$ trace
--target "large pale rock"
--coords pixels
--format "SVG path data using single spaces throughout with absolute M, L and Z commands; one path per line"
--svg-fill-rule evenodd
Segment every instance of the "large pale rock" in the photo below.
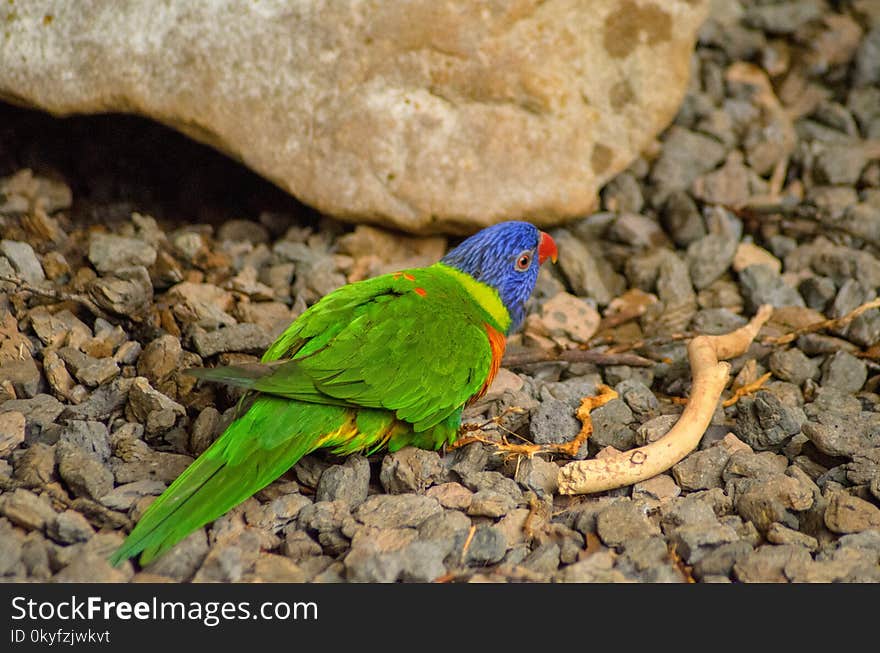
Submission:
M 3 3 L 0 36 L 0 97 L 60 114 L 118 111 L 145 114 L 225 151 L 319 210 L 348 220 L 380 222 L 413 231 L 470 231 L 501 219 L 527 217 L 545 226 L 592 210 L 599 186 L 627 165 L 672 118 L 686 89 L 691 49 L 707 7 L 707 0 L 448 0 L 259 0 L 125 1 L 13 0 Z

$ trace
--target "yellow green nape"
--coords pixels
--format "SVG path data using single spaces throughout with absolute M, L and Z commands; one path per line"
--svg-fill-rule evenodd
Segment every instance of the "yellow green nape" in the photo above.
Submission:
M 457 280 L 483 309 L 490 315 L 502 332 L 506 332 L 510 325 L 511 319 L 509 313 L 496 290 L 490 286 L 478 281 L 466 273 L 442 263 L 436 263 L 432 267 L 439 269 Z

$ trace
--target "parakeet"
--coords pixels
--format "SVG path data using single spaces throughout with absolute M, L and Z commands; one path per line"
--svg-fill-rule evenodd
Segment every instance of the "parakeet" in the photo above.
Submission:
M 542 262 L 557 259 L 554 239 L 527 222 L 511 221 L 491 226 L 468 238 L 433 265 L 380 276 L 339 287 L 302 313 L 271 345 L 258 364 L 244 367 L 201 368 L 192 372 L 201 378 L 247 388 L 229 428 L 151 504 L 120 548 L 110 557 L 113 565 L 139 554 L 144 566 L 199 527 L 213 521 L 279 477 L 305 455 L 323 447 L 336 453 L 373 452 L 385 446 L 391 452 L 408 445 L 434 450 L 457 439 L 463 407 L 485 392 L 499 369 L 508 334 L 519 327 L 524 319 L 526 302 L 534 288 Z

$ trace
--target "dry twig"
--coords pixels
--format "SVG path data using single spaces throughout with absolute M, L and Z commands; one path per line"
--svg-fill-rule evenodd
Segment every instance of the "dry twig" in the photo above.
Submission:
M 764 339 L 764 344 L 769 344 L 778 345 L 787 344 L 793 341 L 801 335 L 807 334 L 826 329 L 839 329 L 844 327 L 862 314 L 871 309 L 880 308 L 880 297 L 859 306 L 852 311 L 841 317 L 817 322 L 794 330 L 781 336 L 771 337 Z
M 721 361 L 743 354 L 772 313 L 772 307 L 764 305 L 747 325 L 728 334 L 720 336 L 698 336 L 689 342 L 688 351 L 693 377 L 692 392 L 688 403 L 678 421 L 664 437 L 645 446 L 604 458 L 570 462 L 559 470 L 559 493 L 564 494 L 587 494 L 627 486 L 653 477 L 667 470 L 682 459 L 697 446 L 710 422 L 729 376 L 730 364 Z

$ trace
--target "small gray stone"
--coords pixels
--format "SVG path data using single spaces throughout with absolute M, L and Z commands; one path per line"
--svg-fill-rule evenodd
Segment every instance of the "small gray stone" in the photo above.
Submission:
M 559 466 L 554 463 L 546 461 L 538 456 L 533 456 L 520 461 L 516 468 L 514 475 L 515 480 L 525 489 L 534 491 L 539 498 L 553 497 L 558 485 L 558 478 Z
M 465 554 L 465 563 L 472 565 L 487 565 L 496 563 L 502 559 L 507 549 L 507 538 L 497 529 L 484 524 L 477 527 Z
M 59 442 L 56 448 L 56 460 L 58 464 L 59 474 L 75 495 L 92 499 L 97 501 L 113 488 L 114 474 L 96 458 L 79 447 L 69 442 Z
M 160 557 L 152 561 L 144 568 L 146 572 L 175 579 L 182 582 L 191 579 L 204 561 L 209 551 L 208 539 L 204 528 L 199 528 L 175 545 Z
M 558 399 L 550 398 L 541 403 L 532 414 L 529 428 L 532 441 L 538 444 L 562 443 L 570 441 L 579 433 L 581 425 L 574 414 L 574 410 L 565 402 Z
M 24 414 L 18 411 L 11 411 L 0 413 L 0 457 L 5 457 L 19 446 L 25 439 L 26 420 Z
M 731 454 L 722 446 L 713 446 L 703 450 L 692 453 L 672 468 L 672 472 L 676 482 L 682 489 L 690 491 L 708 489 L 718 487 L 723 487 L 722 474 Z
M 643 421 L 651 418 L 658 414 L 660 406 L 656 397 L 646 385 L 637 379 L 629 379 L 619 383 L 615 388 L 621 398 L 632 411 L 634 415 L 638 420 Z
M 281 549 L 282 553 L 295 561 L 301 561 L 310 557 L 321 556 L 322 552 L 321 546 L 306 533 L 290 526 L 284 529 L 285 538 Z
M 462 512 L 455 510 L 443 510 L 428 517 L 418 526 L 419 539 L 427 541 L 449 540 L 463 534 L 467 533 L 471 525 L 471 520 Z
M 622 572 L 613 568 L 615 560 L 610 552 L 598 552 L 582 560 L 561 568 L 553 579 L 565 583 L 610 583 L 631 582 Z
M 167 487 L 165 483 L 155 480 L 147 479 L 119 485 L 100 497 L 100 503 L 105 506 L 114 510 L 127 511 L 140 499 L 145 496 L 159 496 Z
M 860 391 L 867 379 L 867 367 L 865 362 L 846 352 L 839 351 L 828 358 L 822 368 L 822 375 L 821 384 L 838 390 L 845 393 L 854 393 Z
M 776 350 L 772 353 L 768 362 L 770 369 L 776 377 L 800 386 L 808 379 L 814 379 L 818 377 L 819 367 L 817 363 L 808 357 L 799 349 Z
M 743 398 L 738 403 L 736 436 L 756 450 L 776 449 L 793 436 L 800 433 L 802 427 L 807 420 L 805 413 L 799 406 L 788 405 L 770 391 L 761 390 L 752 398 Z
M 805 300 L 807 307 L 823 312 L 830 302 L 834 299 L 837 294 L 837 289 L 832 279 L 822 276 L 810 276 L 805 279 L 798 285 L 798 289 L 801 295 Z
M 46 279 L 45 274 L 42 266 L 32 247 L 28 243 L 3 239 L 0 243 L 0 251 L 11 264 L 18 276 L 24 281 L 30 284 L 38 284 Z
M 733 261 L 737 249 L 738 241 L 730 235 L 711 233 L 689 244 L 687 251 L 687 258 L 691 279 L 694 287 L 699 290 L 707 287 L 727 271 Z
M 88 294 L 99 307 L 118 315 L 124 315 L 136 320 L 142 319 L 145 311 L 152 305 L 153 297 L 153 286 L 147 269 L 142 266 L 118 268 L 105 276 L 94 279 L 88 286 Z
M 540 574 L 549 576 L 557 571 L 560 561 L 560 547 L 556 543 L 550 542 L 545 542 L 533 550 L 523 561 L 521 565 Z
M 373 495 L 356 507 L 353 514 L 362 523 L 366 525 L 386 528 L 417 527 L 427 518 L 434 514 L 443 510 L 438 501 L 429 497 L 418 495 Z
M 8 359 L 0 361 L 0 378 L 11 383 L 17 396 L 34 398 L 44 386 L 40 372 L 33 358 L 29 354 L 22 358 Z
M 801 532 L 786 527 L 779 523 L 772 523 L 768 529 L 766 535 L 768 542 L 775 544 L 794 544 L 803 546 L 812 552 L 817 550 L 819 546 L 816 538 Z
M 789 545 L 764 545 L 742 557 L 733 566 L 734 574 L 739 581 L 750 583 L 785 582 L 789 580 L 784 571 L 787 566 L 794 563 L 805 564 L 812 562 L 811 554 L 803 547 L 799 545 L 787 544 Z
M 880 24 L 873 27 L 863 38 L 856 53 L 854 61 L 854 81 L 856 86 L 867 86 L 880 84 Z
M 13 523 L 26 529 L 41 531 L 54 520 L 56 514 L 47 496 L 43 494 L 38 495 L 26 489 L 18 488 L 0 496 L 0 513 L 9 519 Z
M 137 360 L 137 366 L 138 374 L 147 378 L 152 384 L 156 384 L 180 370 L 183 352 L 179 339 L 169 334 L 165 334 L 147 343 Z
M 607 183 L 602 190 L 603 204 L 608 211 L 638 213 L 642 208 L 644 201 L 639 183 L 635 176 L 630 171 L 624 171 Z
M 107 427 L 101 422 L 86 420 L 68 420 L 63 428 L 58 441 L 74 444 L 101 462 L 105 462 L 109 459 L 111 452 Z
M 699 333 L 710 335 L 720 335 L 728 333 L 746 324 L 747 320 L 742 316 L 737 314 L 726 308 L 707 308 L 697 312 L 693 319 L 693 329 Z
M 441 480 L 445 475 L 445 471 L 438 453 L 414 447 L 405 447 L 397 451 L 386 455 L 383 459 L 380 472 L 380 482 L 387 493 L 396 494 L 409 492 L 424 493 L 427 487 Z
M 462 483 L 468 488 L 476 492 L 487 490 L 491 490 L 499 493 L 508 495 L 518 503 L 523 500 L 522 493 L 515 481 L 498 472 L 490 471 L 474 472 L 461 475 Z
M 231 325 L 211 331 L 198 332 L 193 335 L 193 343 L 199 355 L 205 358 L 219 353 L 230 352 L 240 352 L 260 354 L 271 345 L 274 339 L 262 326 L 252 323 L 244 323 Z
M 95 358 L 69 346 L 61 348 L 58 352 L 59 356 L 63 359 L 67 367 L 80 382 L 89 387 L 95 387 L 106 383 L 116 377 L 120 372 L 119 366 L 112 357 Z
M 678 527 L 669 534 L 670 541 L 674 544 L 678 553 L 690 564 L 698 562 L 710 552 L 720 546 L 734 542 L 740 539 L 736 532 L 731 527 L 721 524 L 717 522 L 704 522 Z
M 661 415 L 648 420 L 637 428 L 635 441 L 638 446 L 642 446 L 660 439 L 666 434 L 679 419 L 679 415 Z
M 20 532 L 15 529 L 8 519 L 0 518 L 0 577 L 13 575 L 20 564 L 22 551 L 23 547 L 24 537 Z
M 53 480 L 55 467 L 55 454 L 54 447 L 41 442 L 35 442 L 14 460 L 14 478 L 27 487 L 38 487 L 48 483 Z
M 474 516 L 484 516 L 494 518 L 500 517 L 506 514 L 517 506 L 517 503 L 510 495 L 491 490 L 483 490 L 475 492 L 467 509 L 467 514 Z
M 555 240 L 559 251 L 559 265 L 573 292 L 577 296 L 595 299 L 598 304 L 605 305 L 625 289 L 625 281 L 604 258 L 599 245 L 591 247 L 574 236 L 567 229 L 556 229 L 551 234 Z
M 315 499 L 317 501 L 345 501 L 353 508 L 361 503 L 367 498 L 370 479 L 370 467 L 369 462 L 364 456 L 350 455 L 342 465 L 333 465 L 324 470 L 317 485 Z
M 694 575 L 704 581 L 707 576 L 718 575 L 728 577 L 736 563 L 752 553 L 753 549 L 749 543 L 743 540 L 737 540 L 714 548 L 705 552 L 694 565 Z
M 699 210 L 695 202 L 687 192 L 677 191 L 670 194 L 664 205 L 661 217 L 664 227 L 678 246 L 685 247 L 706 235 L 705 225 Z
M 157 253 L 152 246 L 139 239 L 103 233 L 93 233 L 90 240 L 88 256 L 90 261 L 98 271 L 103 273 L 116 271 L 120 268 L 135 266 L 149 267 L 156 261 Z
M 625 499 L 613 503 L 596 516 L 596 527 L 598 535 L 607 546 L 619 546 L 628 540 L 659 534 L 660 530 L 647 516 L 646 504 Z
M 661 154 L 654 164 L 650 174 L 650 181 L 657 189 L 654 198 L 655 206 L 673 192 L 688 189 L 693 181 L 701 175 L 713 169 L 722 162 L 726 154 L 726 148 L 722 143 L 708 136 L 674 125 L 667 131 Z
M 66 510 L 56 515 L 55 519 L 47 524 L 47 535 L 56 541 L 65 544 L 88 541 L 94 534 L 94 529 L 85 517 L 81 514 L 72 510 Z
M 842 185 L 855 185 L 858 181 L 862 171 L 867 163 L 866 155 L 861 147 L 841 146 L 827 146 L 815 159 L 813 173 L 819 183 Z
M 455 482 L 448 482 L 433 486 L 427 490 L 426 495 L 435 498 L 445 508 L 461 510 L 466 510 L 472 500 L 473 492 L 460 484 Z
M 769 304 L 776 308 L 787 306 L 805 306 L 804 302 L 797 290 L 787 285 L 779 274 L 766 266 L 758 264 L 754 264 L 745 268 L 739 273 L 740 285 L 746 304 L 747 311 L 754 312 L 763 304 Z
M 96 420 L 101 421 L 106 420 L 125 405 L 132 380 L 127 378 L 117 379 L 105 385 L 99 387 L 89 395 L 88 399 L 77 405 L 61 407 L 65 417 L 77 419 Z
M 634 421 L 634 415 L 625 402 L 619 399 L 615 399 L 591 412 L 591 418 L 593 425 L 593 433 L 587 442 L 599 448 L 611 446 L 619 450 L 625 450 L 631 448 L 635 442 L 635 432 L 627 425 Z
M 880 528 L 880 508 L 869 502 L 844 492 L 834 492 L 828 501 L 824 516 L 825 524 L 832 532 L 845 534 L 850 533 L 858 533 L 869 529 Z
M 134 421 L 144 423 L 147 435 L 153 435 L 170 430 L 174 425 L 177 419 L 185 415 L 186 411 L 184 407 L 153 388 L 145 377 L 137 377 L 132 380 L 128 395 L 127 415 Z

